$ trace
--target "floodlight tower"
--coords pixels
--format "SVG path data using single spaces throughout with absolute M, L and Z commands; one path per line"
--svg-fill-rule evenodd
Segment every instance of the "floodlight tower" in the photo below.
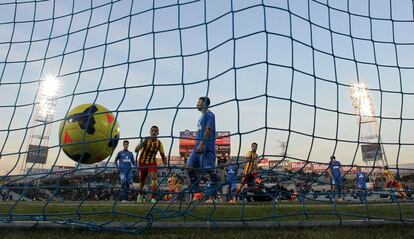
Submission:
M 36 102 L 34 115 L 28 140 L 27 151 L 28 152 L 25 156 L 21 169 L 21 173 L 29 173 L 35 168 L 37 171 L 42 170 L 47 161 L 49 138 L 50 140 L 51 124 L 55 115 L 57 98 L 60 86 L 58 79 L 51 75 L 47 75 L 40 80 L 38 97 Z
M 383 166 L 388 165 L 386 156 L 381 140 L 379 133 L 379 127 L 377 118 L 375 118 L 375 113 L 371 98 L 368 92 L 364 83 L 354 83 L 350 89 L 350 95 L 352 102 L 353 107 L 358 118 L 358 124 L 360 131 L 360 135 L 359 142 L 362 142 L 361 148 L 363 156 L 363 160 L 367 165 L 378 165 L 379 162 Z
M 279 142 L 280 152 L 279 156 L 283 159 L 281 160 L 285 160 L 285 159 L 287 156 L 287 143 L 286 141 L 276 140 Z

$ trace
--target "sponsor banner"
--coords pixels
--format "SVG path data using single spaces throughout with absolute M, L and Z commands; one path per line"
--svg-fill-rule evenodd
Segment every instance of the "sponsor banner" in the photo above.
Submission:
M 382 158 L 382 152 L 380 144 L 364 144 L 366 145 L 361 145 L 361 149 L 363 160 L 364 162 L 380 160 L 381 162 Z
M 169 160 L 170 165 L 184 165 L 184 158 L 180 156 L 171 156 L 170 155 Z
M 300 162 L 292 162 L 290 163 L 288 168 L 292 171 L 296 171 L 300 170 L 307 171 L 312 171 L 313 169 L 312 163 Z
M 167 158 L 167 164 L 169 161 L 170 166 L 177 165 L 183 165 L 185 164 L 185 160 L 184 157 L 180 156 L 169 156 L 171 157 L 166 156 Z M 164 165 L 161 158 L 156 158 L 157 166 L 164 166 Z M 165 165 L 166 166 L 169 164 Z
M 181 131 L 180 134 L 179 144 L 180 150 L 181 152 L 181 148 L 185 146 L 194 147 L 196 140 L 196 131 L 192 131 L 186 130 L 185 131 Z
M 287 160 L 269 160 L 269 167 L 272 168 L 276 167 L 281 168 L 288 168 L 289 164 L 289 161 Z
M 327 164 L 321 164 L 313 163 L 312 166 L 312 170 L 313 172 L 317 172 L 319 173 L 323 172 L 327 170 L 328 166 Z
M 374 169 L 371 167 L 361 167 L 361 171 L 365 172 L 367 174 L 372 173 L 370 174 L 377 175 L 382 175 L 383 173 L 383 169 L 381 168 L 374 168 Z
M 25 173 L 29 175 L 38 174 L 49 173 L 49 170 L 48 169 L 38 168 L 26 168 Z
M 326 171 L 327 171 L 329 165 L 327 164 L 312 163 L 300 162 L 291 162 L 289 166 L 289 168 L 291 171 L 295 171 L 302 170 L 308 172 L 315 172 L 320 173 Z M 357 167 L 356 165 L 352 167 L 350 166 L 341 166 L 343 172 L 356 173 L 357 171 Z
M 229 153 L 230 151 L 230 145 L 216 145 L 216 154 Z
M 29 163 L 46 164 L 48 152 L 48 147 L 46 146 L 33 145 L 29 145 L 28 153 L 27 155 L 26 162 Z
M 267 169 L 269 166 L 269 158 L 258 158 L 256 161 L 258 167 L 265 168 Z M 246 161 L 246 157 L 244 156 L 236 157 L 238 156 L 231 156 L 232 163 L 238 163 L 244 167 Z
M 75 168 L 76 167 L 70 166 L 59 166 L 55 165 L 51 170 L 52 174 L 57 175 L 64 175 L 62 174 L 69 175 L 73 175 Z
M 230 143 L 230 132 L 228 131 L 220 131 L 216 132 L 216 145 L 230 145 L 231 141 Z
M 196 139 L 196 131 L 192 131 L 186 130 L 185 131 L 181 131 L 180 134 L 179 146 L 190 146 L 194 147 Z M 230 132 L 228 131 L 217 131 L 216 134 L 216 142 L 215 140 L 216 145 L 230 145 Z
M 267 158 L 259 158 L 257 161 L 257 166 L 263 168 L 268 168 L 269 166 L 269 159 Z
M 356 164 L 355 166 L 343 166 L 341 167 L 343 172 L 347 172 L 352 174 L 356 174 L 358 172 Z
M 95 173 L 97 165 L 98 164 L 84 164 L 76 163 L 77 172 L 80 173 Z
M 306 164 L 306 162 L 289 162 L 287 168 L 291 170 L 291 171 L 295 171 L 302 170 L 306 172 L 311 172 L 320 173 L 324 172 L 328 170 L 328 164 L 316 163 L 310 163 Z M 352 174 L 355 174 L 359 171 L 357 169 L 358 165 L 351 166 L 347 166 L 343 165 L 345 166 L 341 166 L 342 171 L 345 172 Z M 362 171 L 368 173 L 372 172 L 374 174 L 381 174 L 383 170 L 379 168 L 377 168 L 373 169 L 372 167 L 368 167 L 360 166 L 361 170 Z
M 179 152 L 182 157 L 189 157 L 195 145 L 196 141 L 196 131 L 192 131 L 186 130 L 180 132 L 179 148 Z M 230 132 L 228 131 L 217 131 L 216 134 L 216 154 L 218 158 L 225 157 L 227 157 L 230 153 L 231 146 L 230 145 Z

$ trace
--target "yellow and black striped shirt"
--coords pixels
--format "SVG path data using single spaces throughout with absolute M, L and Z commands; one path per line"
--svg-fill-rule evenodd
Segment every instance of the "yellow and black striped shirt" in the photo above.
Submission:
M 163 145 L 160 140 L 156 139 L 157 140 L 147 139 L 142 143 L 141 150 L 141 152 L 139 158 L 139 163 L 143 163 L 148 164 L 156 163 L 156 156 L 158 152 L 158 150 L 161 154 L 165 154 L 164 153 Z
M 255 162 L 258 157 L 258 154 L 252 151 L 249 151 L 246 156 L 246 163 L 243 171 L 245 175 L 249 174 L 253 172 L 255 166 Z
M 395 178 L 393 174 L 390 170 L 384 170 L 384 176 L 385 176 L 387 181 L 394 181 L 395 179 Z

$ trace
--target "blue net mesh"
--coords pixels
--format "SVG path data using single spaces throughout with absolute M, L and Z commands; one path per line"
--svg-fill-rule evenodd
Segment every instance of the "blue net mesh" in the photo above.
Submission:
M 249 222 L 279 225 L 286 221 L 300 226 L 306 221 L 339 224 L 346 220 L 371 221 L 379 220 L 409 222 L 414 218 L 412 202 L 414 126 L 414 67 L 412 59 L 414 52 L 414 1 L 319 1 L 315 0 L 301 1 L 134 1 L 130 0 L 106 1 L 29 1 L 3 1 L 0 5 L 0 216 L 4 223 L 45 223 L 84 227 L 94 230 L 144 231 L 154 226 L 201 225 L 207 221 L 209 226 L 232 225 Z M 84 164 L 87 157 L 98 157 L 86 151 L 86 130 L 81 132 L 84 149 L 75 162 L 63 152 L 66 135 L 58 127 L 70 123 L 70 109 L 85 103 L 106 106 L 108 120 L 119 122 L 120 134 L 116 137 L 96 136 L 96 142 L 108 142 L 114 153 L 95 164 Z M 152 125 L 158 125 L 167 161 L 165 165 L 158 159 L 157 185 L 152 183 L 149 176 L 142 190 L 136 168 L 130 170 L 132 184 L 121 184 L 120 171 L 114 161 L 122 146 L 113 147 L 117 141 L 129 140 L 131 151 L 148 136 Z M 213 170 L 196 170 L 189 174 L 186 164 L 194 143 L 194 135 L 200 114 L 195 107 L 200 96 L 211 98 L 210 108 L 216 118 L 216 164 Z M 245 157 L 254 141 L 258 144 L 257 157 Z M 84 125 L 95 122 L 86 109 Z M 329 158 L 334 155 L 339 165 Z M 252 171 L 246 170 L 252 162 Z

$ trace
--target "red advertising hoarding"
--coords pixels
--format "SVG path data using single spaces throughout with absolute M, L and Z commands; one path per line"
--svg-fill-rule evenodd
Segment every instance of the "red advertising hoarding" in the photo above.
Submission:
M 291 171 L 295 171 L 302 170 L 306 172 L 310 172 L 321 173 L 327 171 L 328 165 L 329 164 L 316 163 L 296 162 L 290 162 L 287 168 L 291 170 Z M 358 165 L 351 166 L 345 165 L 347 166 L 342 166 L 341 168 L 343 172 L 347 172 L 353 174 L 357 173 L 357 169 Z M 372 167 L 367 167 L 361 166 L 361 171 L 368 173 L 372 172 L 375 173 L 381 173 L 382 171 L 381 169 L 377 168 L 373 169 Z
M 216 156 L 218 157 L 219 161 L 221 160 L 225 160 L 225 158 L 229 157 L 230 153 L 231 146 L 230 141 L 230 132 L 228 131 L 217 131 L 216 134 Z M 186 130 L 180 132 L 179 151 L 181 157 L 188 158 L 190 155 L 195 145 L 196 139 L 196 131 L 192 131 Z

